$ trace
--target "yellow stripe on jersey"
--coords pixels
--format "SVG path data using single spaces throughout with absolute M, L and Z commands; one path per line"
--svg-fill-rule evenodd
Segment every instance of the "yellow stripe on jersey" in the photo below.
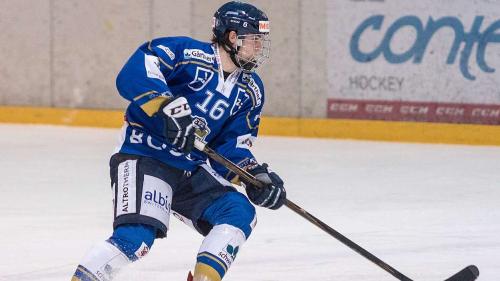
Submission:
M 238 175 L 237 175 L 233 177 L 230 181 L 232 184 L 240 186 L 242 185 L 242 183 Z
M 180 65 L 190 64 L 194 64 L 203 66 L 217 73 L 220 71 L 212 66 L 214 65 L 211 65 L 204 63 L 193 60 L 188 60 L 186 61 L 182 61 L 177 63 L 175 66 L 176 67 Z
M 143 128 L 143 126 L 141 124 L 133 122 L 129 122 L 129 124 L 132 126 Z
M 158 57 L 160 62 L 169 69 L 172 70 L 175 68 L 173 67 L 167 63 L 160 57 Z
M 251 113 L 251 111 L 249 111 L 246 116 L 247 125 L 249 128 L 250 129 L 256 129 L 260 126 L 258 125 L 255 126 L 255 127 L 251 125 L 249 117 Z
M 159 109 L 161 105 L 165 100 L 169 99 L 169 97 L 161 96 L 159 96 L 147 102 L 140 106 L 146 114 L 150 117 L 152 117 Z
M 248 93 L 252 100 L 252 107 L 255 107 L 256 105 L 256 99 L 254 93 L 247 88 L 245 89 L 247 93 Z
M 173 70 L 174 67 L 173 67 L 164 61 L 161 57 L 157 56 L 160 62 L 165 66 L 171 70 Z M 149 41 L 148 43 L 148 47 L 149 51 L 153 52 L 153 50 L 151 44 L 153 42 Z
M 144 97 L 145 96 L 152 94 L 157 93 L 157 92 L 153 90 L 151 91 L 146 92 L 142 94 L 141 94 L 133 99 L 135 101 L 136 101 Z

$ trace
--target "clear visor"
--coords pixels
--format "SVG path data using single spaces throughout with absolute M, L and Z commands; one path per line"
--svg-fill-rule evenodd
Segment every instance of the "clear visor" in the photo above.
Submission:
M 243 70 L 249 71 L 253 71 L 265 63 L 269 58 L 270 54 L 271 42 L 268 34 L 248 34 L 244 35 L 238 35 L 237 40 L 237 48 L 238 52 L 236 55 L 236 59 L 240 65 Z

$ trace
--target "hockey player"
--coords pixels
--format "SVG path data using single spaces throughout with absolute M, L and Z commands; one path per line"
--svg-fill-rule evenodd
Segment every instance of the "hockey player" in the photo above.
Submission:
M 78 265 L 72 280 L 109 281 L 122 267 L 147 255 L 156 238 L 165 238 L 171 213 L 205 236 L 196 259 L 194 281 L 220 281 L 234 261 L 240 248 L 250 235 L 256 223 L 255 209 L 246 196 L 236 191 L 230 182 L 239 183 L 238 178 L 222 166 L 209 160 L 200 152 L 193 149 L 195 134 L 219 153 L 246 169 L 264 184 L 265 188 L 259 189 L 249 184 L 244 185 L 248 197 L 254 204 L 271 209 L 279 209 L 284 203 L 286 194 L 281 177 L 269 170 L 267 164 L 259 164 L 249 150 L 257 134 L 264 97 L 263 83 L 254 71 L 268 58 L 270 49 L 268 16 L 252 5 L 235 1 L 224 4 L 215 12 L 213 26 L 213 38 L 211 43 L 200 42 L 187 37 L 158 38 L 144 44 L 132 55 L 118 75 L 116 83 L 119 94 L 129 101 L 121 142 L 110 161 L 111 184 L 114 196 L 114 230 L 110 238 L 91 249 Z

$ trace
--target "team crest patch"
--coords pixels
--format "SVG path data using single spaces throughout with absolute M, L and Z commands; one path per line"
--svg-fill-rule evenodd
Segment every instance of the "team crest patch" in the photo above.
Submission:
M 248 83 L 250 80 L 251 78 L 252 80 L 252 75 L 249 73 L 245 73 L 245 71 L 242 75 L 242 80 L 244 83 Z
M 203 67 L 198 66 L 196 69 L 195 78 L 188 85 L 188 87 L 194 91 L 198 91 L 204 88 L 210 81 L 213 77 L 215 73 L 211 70 Z
M 203 142 L 209 133 L 210 134 L 211 131 L 205 118 L 197 116 L 193 116 L 193 122 L 196 132 L 196 134 Z

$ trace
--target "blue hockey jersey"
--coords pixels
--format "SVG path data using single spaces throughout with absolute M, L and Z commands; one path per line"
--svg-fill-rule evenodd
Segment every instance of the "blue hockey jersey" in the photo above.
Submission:
M 116 83 L 119 94 L 130 102 L 126 110 L 126 122 L 123 129 L 122 142 L 116 150 L 123 153 L 152 157 L 179 169 L 192 171 L 201 163 L 206 162 L 206 157 L 200 151 L 194 151 L 187 155 L 178 152 L 169 145 L 163 136 L 164 121 L 157 113 L 160 106 L 166 99 L 183 95 L 189 101 L 195 126 L 205 142 L 216 151 L 241 167 L 246 167 L 257 163 L 249 149 L 257 135 L 261 112 L 264 101 L 263 83 L 256 73 L 246 73 L 238 69 L 225 79 L 224 78 L 217 47 L 213 44 L 199 41 L 186 37 L 169 37 L 155 39 L 142 45 L 130 58 L 118 75 Z M 211 162 L 211 166 L 221 175 L 231 180 L 233 176 L 228 170 L 219 164 Z

